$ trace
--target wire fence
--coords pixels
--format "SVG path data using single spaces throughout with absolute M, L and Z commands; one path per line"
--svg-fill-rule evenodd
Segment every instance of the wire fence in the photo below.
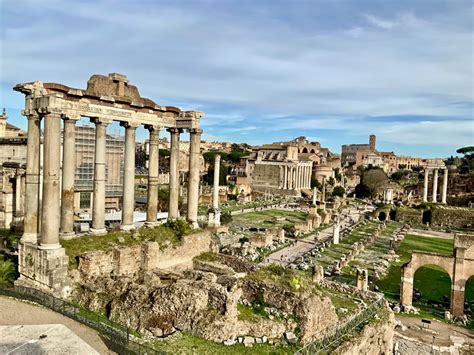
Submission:
M 157 355 L 166 354 L 165 352 L 151 348 L 134 340 L 129 328 L 110 320 L 104 316 L 48 294 L 40 290 L 21 286 L 15 286 L 15 288 L 8 288 L 0 287 L 0 295 L 3 295 L 37 303 L 77 321 L 85 325 L 98 331 L 104 338 L 107 345 L 111 350 L 120 354 Z
M 375 316 L 380 309 L 384 307 L 385 302 L 383 296 L 376 301 L 372 303 L 366 308 L 362 310 L 348 319 L 342 324 L 327 329 L 315 336 L 316 340 L 300 349 L 293 354 L 297 355 L 316 354 L 323 351 L 328 351 L 331 347 L 340 343 L 342 339 L 364 323 L 367 322 Z

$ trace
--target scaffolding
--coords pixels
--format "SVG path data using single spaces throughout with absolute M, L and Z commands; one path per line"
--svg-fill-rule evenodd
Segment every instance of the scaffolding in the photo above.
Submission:
M 95 131 L 94 126 L 86 125 L 76 126 L 76 130 L 75 157 L 76 161 L 75 182 L 75 190 L 78 192 L 93 192 L 94 172 Z M 106 197 L 121 197 L 122 193 L 123 177 L 124 137 L 117 134 L 107 134 L 106 143 Z

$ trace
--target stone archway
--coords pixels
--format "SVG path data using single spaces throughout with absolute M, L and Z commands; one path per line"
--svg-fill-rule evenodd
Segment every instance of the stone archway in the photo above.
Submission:
M 462 316 L 464 313 L 464 301 L 465 285 L 467 280 L 474 275 L 474 235 L 456 235 L 454 239 L 453 255 L 449 256 L 426 252 L 413 252 L 410 261 L 402 266 L 401 279 L 400 300 L 401 306 L 412 306 L 412 302 L 414 278 L 415 272 L 421 267 L 430 264 L 437 265 L 446 271 L 452 280 L 451 287 L 451 298 L 450 311 L 455 316 Z
M 387 219 L 387 215 L 385 211 L 381 211 L 378 216 L 378 219 L 381 221 L 386 221 Z
M 465 313 L 472 316 L 474 313 L 474 275 L 472 276 L 466 280 L 465 289 L 465 302 L 464 311 Z
M 428 304 L 430 306 L 443 308 L 446 310 L 450 310 L 451 290 L 453 281 L 447 271 L 443 268 L 434 264 L 426 264 L 419 267 L 414 273 L 413 303 L 419 302 Z M 418 298 L 416 291 L 419 291 Z

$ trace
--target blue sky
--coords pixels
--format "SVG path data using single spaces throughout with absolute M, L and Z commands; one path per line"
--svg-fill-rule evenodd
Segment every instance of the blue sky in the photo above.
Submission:
M 288 139 L 304 135 L 339 153 L 341 144 L 366 142 L 370 133 L 377 134 L 379 150 L 392 150 L 399 154 L 432 157 L 453 155 L 460 146 L 474 145 L 473 94 L 473 11 L 471 1 L 410 0 L 349 1 L 339 0 L 312 1 L 246 0 L 195 1 L 121 0 L 0 0 L 0 106 L 6 107 L 13 123 L 25 128 L 26 120 L 19 115 L 24 102 L 22 95 L 11 90 L 16 83 L 39 80 L 83 88 L 91 74 L 117 72 L 126 74 L 131 82 L 139 87 L 141 94 L 162 105 L 175 105 L 187 110 L 200 110 L 206 112 L 201 122 L 205 139 L 226 140 L 256 144 Z M 137 133 L 141 140 L 147 135 L 143 129 Z

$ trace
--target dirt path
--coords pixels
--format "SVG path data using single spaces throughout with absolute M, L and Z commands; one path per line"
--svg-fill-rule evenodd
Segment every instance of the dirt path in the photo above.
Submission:
M 451 336 L 463 338 L 465 343 L 474 344 L 474 330 L 471 330 L 457 326 L 434 320 L 431 320 L 431 323 L 428 328 L 423 328 L 421 318 L 401 316 L 396 316 L 397 320 L 407 327 L 405 330 L 398 330 L 396 331 L 404 336 L 418 340 L 426 344 L 433 344 L 440 346 L 448 346 L 452 343 Z
M 62 315 L 42 307 L 2 296 L 0 296 L 0 325 L 27 325 L 50 324 L 63 324 L 71 330 L 84 341 L 101 354 L 115 354 L 108 349 L 96 331 Z

